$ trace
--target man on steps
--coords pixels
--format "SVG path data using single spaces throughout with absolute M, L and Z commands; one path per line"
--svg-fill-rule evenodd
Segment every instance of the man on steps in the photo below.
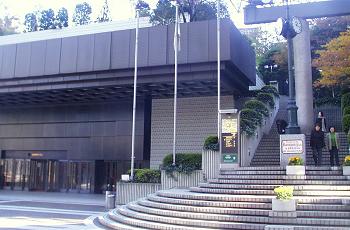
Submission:
M 313 158 L 315 162 L 315 166 L 321 166 L 322 164 L 322 148 L 325 147 L 324 134 L 320 127 L 320 124 L 316 123 L 315 127 L 311 132 L 310 141 L 310 145 L 312 149 L 313 157 Z

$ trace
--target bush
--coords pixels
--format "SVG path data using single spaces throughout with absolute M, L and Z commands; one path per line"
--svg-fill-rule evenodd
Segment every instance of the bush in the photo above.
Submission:
M 319 107 L 323 105 L 333 105 L 338 106 L 342 103 L 340 103 L 340 98 L 338 97 L 324 97 L 320 98 L 316 98 L 315 103 L 316 106 Z
M 347 93 L 350 93 L 350 87 L 346 87 L 346 88 L 341 89 L 341 95 L 343 95 Z
M 282 200 L 289 200 L 293 198 L 293 190 L 294 190 L 292 186 L 281 186 L 276 188 L 275 187 L 274 192 L 275 194 L 277 199 Z
M 299 157 L 290 157 L 289 160 L 288 165 L 304 165 L 303 159 Z
M 346 106 L 343 111 L 343 116 L 348 115 L 350 114 L 350 106 Z
M 343 166 L 350 166 L 350 155 L 347 155 L 344 159 Z
M 343 131 L 346 133 L 348 133 L 350 129 L 350 114 L 346 114 L 348 115 L 343 116 Z
M 265 104 L 270 106 L 270 108 L 274 108 L 275 103 L 274 100 L 273 95 L 269 93 L 259 93 L 257 96 L 257 100 L 261 101 L 261 102 L 265 103 Z
M 350 145 L 350 129 L 347 135 L 348 144 Z
M 161 183 L 161 175 L 160 170 L 148 169 L 135 169 L 134 172 L 134 178 L 133 182 L 140 183 Z M 129 169 L 128 174 L 132 173 L 131 172 Z
M 218 137 L 216 136 L 208 136 L 205 141 L 204 144 L 203 148 L 207 150 L 209 150 L 218 151 L 219 149 Z
M 345 107 L 350 106 L 350 93 L 347 93 L 343 95 L 341 99 L 341 110 L 343 111 Z
M 269 111 L 265 104 L 263 102 L 253 99 L 255 100 L 251 100 L 247 101 L 244 105 L 244 108 L 250 109 L 255 111 L 261 114 L 266 117 L 270 116 L 269 115 Z
M 175 171 L 180 173 L 184 173 L 189 174 L 196 170 L 201 170 L 202 166 L 202 158 L 201 154 L 195 153 L 182 153 L 180 154 L 176 154 L 175 165 L 175 166 L 172 165 L 173 161 L 173 157 L 172 154 L 167 155 L 163 160 L 163 164 L 162 169 L 166 171 L 167 174 L 171 174 Z
M 263 93 L 267 93 L 271 94 L 275 97 L 279 98 L 279 93 L 277 89 L 273 86 L 269 85 L 265 85 L 267 86 L 262 87 L 260 91 Z
M 247 136 L 251 136 L 255 134 L 255 131 L 257 127 L 251 120 L 243 119 L 240 120 L 240 125 L 241 131 L 245 133 Z
M 244 120 L 252 121 L 255 125 L 256 127 L 261 125 L 263 120 L 262 114 L 259 113 L 251 109 L 242 109 L 240 115 L 241 119 L 246 119 Z

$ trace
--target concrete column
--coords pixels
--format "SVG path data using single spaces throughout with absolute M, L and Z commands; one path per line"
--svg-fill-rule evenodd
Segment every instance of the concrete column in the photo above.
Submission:
M 298 113 L 298 123 L 300 127 L 302 133 L 309 133 L 313 126 L 314 121 L 313 108 L 313 101 L 312 78 L 311 60 L 310 39 L 310 35 L 309 26 L 308 22 L 304 19 L 300 19 L 302 23 L 302 32 L 293 39 L 294 55 L 295 79 L 296 104 L 298 108 L 297 115 Z

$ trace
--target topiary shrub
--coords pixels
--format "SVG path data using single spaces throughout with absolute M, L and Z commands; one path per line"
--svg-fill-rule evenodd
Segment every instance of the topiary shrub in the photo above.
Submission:
M 269 93 L 273 95 L 275 97 L 279 98 L 279 93 L 277 89 L 273 86 L 269 85 L 265 85 L 267 86 L 262 87 L 260 91 L 263 93 Z
M 347 93 L 343 95 L 341 99 L 341 107 L 342 111 L 343 111 L 345 107 L 350 106 L 350 93 Z
M 161 183 L 161 174 L 160 170 L 148 169 L 135 169 L 134 172 L 134 178 L 133 182 L 138 183 Z M 128 173 L 129 175 L 131 172 L 131 170 L 129 170 Z
M 173 156 L 172 154 L 168 154 L 163 160 L 163 162 L 162 169 L 166 171 L 167 174 L 171 174 L 176 171 L 176 172 L 189 174 L 196 170 L 201 170 L 202 166 L 202 158 L 201 154 L 195 153 L 178 153 L 180 154 L 176 154 L 175 161 L 175 167 L 173 164 Z
M 253 99 L 248 101 L 244 104 L 244 108 L 250 109 L 256 111 L 266 117 L 270 116 L 269 115 L 269 111 L 265 104 L 263 102 Z
M 244 120 L 252 121 L 256 126 L 256 127 L 261 125 L 263 120 L 262 114 L 259 113 L 251 109 L 242 109 L 240 115 L 241 119 L 246 119 Z
M 273 95 L 269 93 L 259 93 L 257 96 L 257 100 L 261 101 L 261 102 L 265 103 L 265 104 L 270 106 L 270 108 L 274 108 L 275 103 L 274 100 Z
M 255 134 L 255 131 L 257 127 L 254 123 L 254 122 L 251 121 L 246 119 L 241 119 L 240 122 L 240 127 L 243 133 L 244 132 L 247 136 L 251 136 Z
M 346 106 L 343 111 L 343 116 L 350 114 L 350 106 Z
M 208 150 L 219 151 L 219 147 L 218 138 L 217 136 L 208 136 L 205 141 L 204 144 L 203 148 L 206 150 Z
M 350 129 L 350 114 L 346 114 L 348 115 L 343 116 L 343 131 L 346 133 L 348 133 Z

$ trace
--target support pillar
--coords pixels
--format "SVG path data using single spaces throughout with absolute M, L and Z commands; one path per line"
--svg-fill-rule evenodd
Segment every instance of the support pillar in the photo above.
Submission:
M 314 125 L 313 104 L 312 76 L 311 62 L 310 35 L 309 26 L 308 22 L 304 19 L 299 18 L 302 23 L 302 32 L 293 39 L 294 55 L 295 81 L 296 103 L 298 109 L 297 113 L 298 117 L 298 123 L 300 127 L 302 133 L 309 133 Z

